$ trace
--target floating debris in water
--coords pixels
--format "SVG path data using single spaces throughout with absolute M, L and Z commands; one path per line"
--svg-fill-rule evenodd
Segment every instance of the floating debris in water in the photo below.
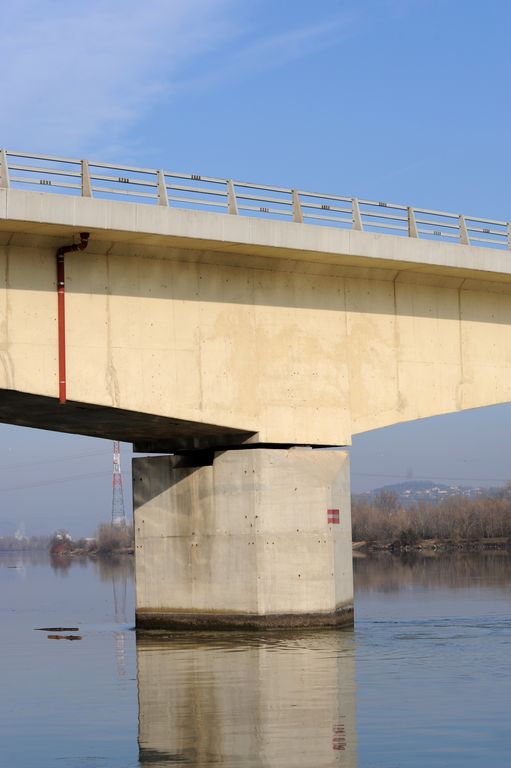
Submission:
M 81 640 L 83 636 L 77 635 L 57 635 L 51 634 L 47 636 L 48 639 L 57 640 L 71 640 L 69 641 L 77 640 Z
M 80 628 L 76 627 L 44 627 L 42 628 L 35 628 L 35 631 L 56 632 L 78 632 Z

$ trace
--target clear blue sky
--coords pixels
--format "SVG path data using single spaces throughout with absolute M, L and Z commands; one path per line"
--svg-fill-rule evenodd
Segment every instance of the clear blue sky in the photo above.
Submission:
M 14 149 L 60 154 L 327 191 L 506 219 L 510 219 L 510 101 L 509 97 L 511 5 L 504 0 L 350 0 L 287 0 L 87 0 L 23 0 L 0 4 L 0 47 L 2 51 L 0 145 Z M 0 429 L 0 529 L 25 521 L 29 534 L 65 525 L 75 534 L 87 533 L 110 514 L 110 443 L 4 427 Z M 356 438 L 353 449 L 353 481 L 355 491 L 392 481 L 391 475 L 488 479 L 510 477 L 509 448 L 510 406 L 396 427 Z M 54 482 L 80 473 L 87 476 L 78 481 Z

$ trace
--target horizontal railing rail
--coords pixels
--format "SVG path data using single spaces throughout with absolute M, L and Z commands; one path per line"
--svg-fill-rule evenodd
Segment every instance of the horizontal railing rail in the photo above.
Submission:
M 439 241 L 456 241 L 463 244 L 511 249 L 511 226 L 510 222 L 426 209 L 400 204 L 251 183 L 212 177 L 37 154 L 0 150 L 0 188 L 32 189 L 36 186 L 43 191 L 106 199 L 133 200 L 178 208 L 219 211 L 233 215 L 243 215 L 364 231 L 386 233 Z

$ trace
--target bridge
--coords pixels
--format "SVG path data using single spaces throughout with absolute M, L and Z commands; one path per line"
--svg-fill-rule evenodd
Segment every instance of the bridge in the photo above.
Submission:
M 133 461 L 138 627 L 329 626 L 353 621 L 348 449 L 352 435 L 403 421 L 511 401 L 511 263 L 509 222 L 374 201 L 174 172 L 1 150 L 0 155 L 0 422 L 128 441 L 147 456 Z

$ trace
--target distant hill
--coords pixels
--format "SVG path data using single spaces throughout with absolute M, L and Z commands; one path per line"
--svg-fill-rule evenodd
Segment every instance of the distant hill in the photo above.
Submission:
M 364 498 L 374 502 L 375 497 L 383 491 L 389 491 L 395 493 L 402 505 L 406 506 L 419 501 L 426 501 L 436 503 L 447 497 L 460 496 L 467 498 L 475 498 L 483 493 L 491 492 L 494 489 L 435 483 L 431 481 L 412 480 L 402 482 L 383 486 L 361 494 L 356 494 L 356 498 Z

